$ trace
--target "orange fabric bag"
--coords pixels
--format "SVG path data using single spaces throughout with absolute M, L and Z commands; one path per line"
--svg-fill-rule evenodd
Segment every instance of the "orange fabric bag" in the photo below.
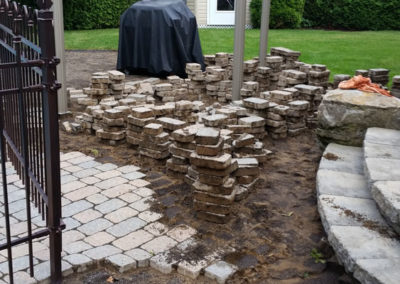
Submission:
M 357 89 L 361 91 L 374 93 L 378 93 L 389 97 L 393 97 L 392 96 L 389 91 L 382 89 L 378 84 L 372 83 L 370 78 L 363 77 L 362 75 L 358 75 L 347 81 L 344 81 L 339 84 L 339 88 L 342 89 Z

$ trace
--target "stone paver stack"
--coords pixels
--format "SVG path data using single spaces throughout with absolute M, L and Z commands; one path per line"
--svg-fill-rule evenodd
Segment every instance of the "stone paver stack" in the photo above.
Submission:
M 248 82 L 243 82 L 242 89 L 241 87 L 240 93 L 242 98 L 257 97 L 259 96 L 259 83 L 255 81 L 246 81 Z
M 388 84 L 389 80 L 389 76 L 390 70 L 381 68 L 376 68 L 374 69 L 369 69 L 368 71 L 368 75 L 373 83 L 381 84 L 381 85 L 385 86 Z
M 215 60 L 216 62 L 216 56 L 214 55 L 204 55 L 204 62 L 206 66 L 212 66 L 216 65 Z
M 173 102 L 169 102 L 167 103 L 159 105 L 149 106 L 147 106 L 153 110 L 155 117 L 161 117 L 166 116 L 164 117 L 169 117 L 173 118 L 175 115 L 175 108 L 176 110 L 175 103 Z
M 143 128 L 148 124 L 154 122 L 155 118 L 154 112 L 152 109 L 145 107 L 136 107 L 131 109 L 131 113 L 127 118 L 127 143 L 134 146 L 138 146 L 142 142 Z
M 204 83 L 205 81 L 205 76 L 201 68 L 201 65 L 196 63 L 189 63 L 187 64 L 186 65 L 186 72 L 190 81 L 187 81 L 188 85 L 189 92 L 189 96 L 196 98 L 196 100 L 201 100 L 206 90 L 206 87 Z
M 288 131 L 286 117 L 290 108 L 286 105 L 281 105 L 279 104 L 271 103 L 267 113 L 266 126 L 269 136 L 273 139 L 282 139 L 287 137 L 287 129 Z
M 182 101 L 177 101 L 175 104 L 174 117 L 180 120 L 188 122 L 193 123 L 197 121 L 197 117 L 193 112 L 193 103 L 190 101 L 184 100 L 180 100 Z
M 109 89 L 109 85 L 111 81 L 110 78 L 110 73 L 104 72 L 96 72 L 98 73 L 93 73 L 91 79 L 89 88 L 85 88 L 83 89 L 84 93 L 88 95 L 91 99 L 95 101 L 95 100 L 99 101 L 104 98 L 110 95 Z
M 250 128 L 247 133 L 251 134 L 256 138 L 262 140 L 266 135 L 265 127 L 266 121 L 264 118 L 257 116 L 249 116 L 247 117 L 243 117 L 239 118 L 238 122 L 239 128 L 242 127 L 250 127 Z M 228 129 L 231 130 L 233 129 Z
M 273 102 L 279 105 L 286 105 L 291 101 L 293 100 L 293 92 L 286 91 L 280 90 L 274 90 L 269 92 L 269 101 Z
M 232 80 L 224 80 L 219 83 L 218 97 L 218 101 L 223 103 L 224 102 L 231 101 L 232 99 Z M 228 71 L 225 72 L 226 76 L 228 77 Z
M 330 72 L 325 65 L 317 64 L 313 64 L 309 73 L 308 74 L 308 83 L 309 85 L 318 86 L 322 87 L 326 89 L 329 85 L 329 80 Z
M 238 185 L 235 200 L 241 200 L 247 197 L 249 192 L 254 189 L 259 179 L 260 169 L 258 160 L 254 158 L 239 158 L 234 160 L 236 160 L 238 164 L 238 168 L 233 174 L 235 177 Z
M 75 116 L 73 124 L 79 125 L 78 129 L 75 129 L 77 134 L 78 133 L 82 131 L 86 134 L 89 135 L 93 134 L 93 132 L 92 128 L 94 120 L 92 114 L 93 107 L 94 108 L 99 108 L 100 110 L 100 106 L 91 106 L 86 108 L 86 112 L 82 113 L 81 115 L 77 115 Z M 72 132 L 72 127 L 70 122 L 67 121 L 63 123 L 63 127 L 66 131 L 67 128 L 71 128 L 70 132 Z M 100 129 L 101 127 L 97 128 Z
M 259 61 L 254 59 L 250 60 L 244 61 L 243 70 L 243 81 L 256 81 L 257 77 L 257 70 Z
M 283 59 L 283 69 L 293 69 L 297 67 L 296 61 L 297 62 L 301 54 L 302 53 L 298 51 L 294 51 L 286 48 L 280 47 L 274 47 L 272 48 L 271 49 L 271 56 L 281 56 Z
M 187 124 L 186 122 L 181 120 L 168 117 L 161 117 L 156 119 L 157 123 L 161 124 L 166 132 L 169 134 L 178 129 L 179 129 L 183 128 L 187 126 Z
M 181 129 L 176 130 L 171 133 L 172 142 L 169 147 L 169 151 L 172 157 L 168 160 L 166 166 L 167 172 L 173 176 L 178 175 L 185 175 L 188 173 L 188 169 L 190 165 L 190 157 L 191 153 L 195 151 L 196 145 L 194 141 L 198 128 L 203 126 L 192 125 Z M 189 177 L 186 177 L 185 180 L 187 183 L 191 184 L 194 180 Z
M 212 114 L 210 115 L 209 115 L 202 117 L 202 121 L 206 127 L 223 128 L 225 128 L 228 122 L 229 117 L 227 115 L 223 114 Z
M 150 123 L 143 127 L 143 133 L 141 139 L 142 139 L 139 143 L 139 154 L 153 159 L 160 160 L 165 159 L 169 157 L 169 147 L 171 143 L 169 140 L 169 134 L 163 131 L 163 125 L 156 123 Z
M 174 101 L 178 101 L 183 99 L 190 99 L 188 98 L 187 98 L 188 90 L 188 85 L 185 81 L 185 79 L 183 79 L 178 76 L 174 75 L 175 76 L 169 76 L 167 77 L 168 83 L 170 83 L 173 87 L 173 91 Z
M 68 88 L 66 89 L 69 102 L 69 106 L 80 111 L 84 111 L 86 106 L 78 104 L 78 100 L 80 99 L 84 99 L 88 98 L 88 95 L 84 94 L 82 89 Z
M 334 76 L 333 88 L 335 89 L 338 88 L 339 84 L 344 81 L 346 81 L 352 78 L 350 77 L 352 76 L 345 74 L 338 74 Z
M 355 76 L 361 75 L 361 76 L 365 77 L 369 77 L 369 71 L 364 69 L 359 69 L 355 71 Z
M 121 72 L 114 70 L 110 71 L 108 71 L 109 79 L 110 94 L 117 100 L 122 99 L 124 94 L 125 86 L 124 82 L 125 78 L 125 74 Z
M 310 71 L 311 71 L 312 65 L 310 64 L 305 63 L 303 64 L 299 67 L 299 71 L 306 73 L 307 75 L 307 77 Z
M 283 57 L 279 56 L 267 56 L 266 59 L 266 66 L 270 68 L 271 68 L 270 79 L 270 90 L 276 90 L 278 87 L 278 83 L 280 74 L 282 70 L 283 61 L 284 61 Z
M 232 148 L 232 156 L 235 158 L 255 158 L 261 164 L 267 161 L 271 153 L 269 150 L 265 149 L 264 144 L 257 139 L 252 134 L 248 134 L 249 131 L 244 128 L 235 128 L 231 131 L 235 133 L 231 135 L 233 136 Z
M 316 121 L 317 114 L 318 110 L 318 108 L 322 100 L 322 97 L 325 92 L 323 88 L 321 87 L 314 86 L 308 85 L 298 85 L 294 87 L 299 90 L 299 99 L 301 100 L 305 100 L 309 102 L 309 108 L 308 113 L 309 111 L 307 122 L 309 125 L 307 126 L 313 126 Z
M 221 83 L 225 78 L 225 70 L 221 68 L 218 66 L 210 66 L 206 68 L 206 74 L 205 78 L 206 86 L 207 96 L 214 100 L 217 100 L 221 102 L 226 102 L 226 93 L 223 87 L 223 90 L 220 90 Z
M 260 117 L 267 118 L 267 114 L 269 106 L 269 101 L 265 99 L 257 98 L 245 98 L 247 99 L 243 99 L 243 105 L 247 110 L 246 114 L 251 115 L 259 116 Z
M 128 110 L 129 113 L 129 107 L 121 107 L 119 108 L 113 108 L 104 110 L 104 112 L 101 124 L 101 129 L 96 130 L 96 136 L 102 141 L 114 146 L 125 142 L 126 133 L 125 128 L 126 130 L 126 120 L 125 118 Z
M 400 98 L 400 76 L 394 76 L 392 80 L 392 85 L 391 94 L 396 97 L 399 98 Z
M 221 53 L 216 53 L 215 58 L 215 64 L 216 66 L 220 66 L 221 68 L 225 68 L 229 66 L 229 54 L 224 52 L 219 52 Z
M 296 101 L 289 102 L 288 105 L 289 109 L 286 118 L 287 121 L 288 135 L 293 137 L 299 135 L 303 133 L 307 130 L 306 120 L 308 115 L 309 103 L 308 101 L 294 100 Z
M 226 124 L 237 124 L 239 114 L 238 113 L 236 109 L 230 106 L 224 106 L 216 110 L 215 113 L 220 115 L 224 115 L 228 118 L 225 121 Z M 226 126 L 224 125 L 220 126 L 222 127 Z
M 301 84 L 307 83 L 307 74 L 303 72 L 291 69 L 287 69 L 289 70 L 284 70 L 282 71 L 280 76 L 279 77 L 278 86 L 281 90 L 288 87 L 292 87 L 296 85 Z
M 155 85 L 155 97 L 163 102 L 173 102 L 175 101 L 174 90 L 173 85 L 169 83 L 163 83 Z
M 259 84 L 259 91 L 261 92 L 268 91 L 270 86 L 269 77 L 270 79 L 271 68 L 267 67 L 258 67 L 257 70 L 256 80 Z
M 281 91 L 284 91 L 292 94 L 292 100 L 296 100 L 298 99 L 300 94 L 298 89 L 297 89 L 293 87 L 289 88 L 286 88 Z
M 192 185 L 193 190 L 194 208 L 197 212 L 196 215 L 198 218 L 217 223 L 226 223 L 229 219 L 231 211 L 231 206 L 234 202 L 236 190 L 235 185 L 235 179 L 229 176 L 237 167 L 237 162 L 233 161 L 231 155 L 223 152 L 224 142 L 218 129 L 210 128 L 203 128 L 198 130 L 195 137 L 196 147 L 196 151 L 192 153 L 190 157 L 191 167 L 190 171 L 197 173 L 198 177 Z

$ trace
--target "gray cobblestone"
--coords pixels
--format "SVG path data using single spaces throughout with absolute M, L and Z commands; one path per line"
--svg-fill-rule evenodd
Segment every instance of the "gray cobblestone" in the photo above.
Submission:
M 135 260 L 128 256 L 123 254 L 116 254 L 106 258 L 106 261 L 110 263 L 112 265 L 117 268 L 120 273 L 123 273 L 129 270 L 136 268 L 136 260 Z
M 139 248 L 134 249 L 126 252 L 124 253 L 137 261 L 137 267 L 141 268 L 142 267 L 148 267 L 149 265 L 149 261 L 152 256 L 151 254 L 144 250 Z
M 73 175 L 78 178 L 83 178 L 95 175 L 101 172 L 100 171 L 100 170 L 93 168 L 86 168 L 82 170 L 74 173 Z
M 101 180 L 97 178 L 92 176 L 88 176 L 88 177 L 83 178 L 82 177 L 81 182 L 83 182 L 89 185 L 92 185 L 96 183 L 101 182 Z
M 98 187 L 92 186 L 88 186 L 81 188 L 64 195 L 64 197 L 72 201 L 76 201 L 80 200 L 97 193 L 100 191 L 101 191 Z
M 96 161 L 92 160 L 91 161 L 87 161 L 77 165 L 80 167 L 86 169 L 95 168 L 102 165 L 102 164 Z
M 99 204 L 100 204 L 108 200 L 108 198 L 101 194 L 95 194 L 91 196 L 88 196 L 86 199 L 86 200 L 96 205 Z
M 92 204 L 85 200 L 80 200 L 69 204 L 64 207 L 62 211 L 63 217 L 68 217 L 72 216 L 93 206 Z
M 92 248 L 92 246 L 83 241 L 78 241 L 65 245 L 63 248 L 63 250 L 69 254 L 81 253 L 82 252 Z
M 94 184 L 98 187 L 102 189 L 107 189 L 123 184 L 128 182 L 128 180 L 124 178 L 117 176 L 119 177 L 116 177 Z
M 103 231 L 95 234 L 91 235 L 84 239 L 84 241 L 95 247 L 101 246 L 107 244 L 108 244 L 115 240 L 115 237 L 108 233 Z
M 108 256 L 111 256 L 115 254 L 121 253 L 121 250 L 112 245 L 103 245 L 105 246 L 101 246 L 94 248 L 93 248 L 82 253 L 85 255 L 95 260 L 100 260 Z
M 65 231 L 73 230 L 80 226 L 82 224 L 73 218 L 71 217 L 70 217 L 68 218 L 63 219 L 64 223 L 65 223 L 66 227 Z
M 129 184 L 123 184 L 119 185 L 103 191 L 102 194 L 110 198 L 113 198 L 118 197 L 126 193 L 136 190 L 136 187 L 133 186 Z
M 136 171 L 139 171 L 140 169 L 139 167 L 132 165 L 128 165 L 126 166 L 125 166 L 118 168 L 119 171 L 124 174 L 129 173 Z
M 116 224 L 121 222 L 129 218 L 136 216 L 138 213 L 139 212 L 129 207 L 123 207 L 119 209 L 106 215 L 105 218 L 109 220 L 113 223 Z
M 155 199 L 151 197 L 147 197 L 135 202 L 129 206 L 136 210 L 140 212 L 150 209 L 151 205 L 151 204 L 154 200 Z
M 127 204 L 123 201 L 118 199 L 111 199 L 101 204 L 96 206 L 95 209 L 104 214 L 106 214 L 116 210 L 126 205 Z
M 89 222 L 93 220 L 101 217 L 102 215 L 101 213 L 97 211 L 92 209 L 88 209 L 88 210 L 83 211 L 73 216 L 73 218 L 84 224 Z
M 129 193 L 131 192 L 127 193 L 126 193 L 118 197 L 122 200 L 130 204 L 131 203 L 135 202 L 141 199 L 141 197 L 133 193 Z
M 117 224 L 107 229 L 107 232 L 111 234 L 116 237 L 121 237 L 144 227 L 144 226 L 148 224 L 144 221 L 136 217 L 133 217 Z
M 146 175 L 140 172 L 131 172 L 126 174 L 125 174 L 121 177 L 123 177 L 129 180 L 130 181 L 136 180 L 139 179 L 144 178 Z
M 96 233 L 104 230 L 112 226 L 112 223 L 109 221 L 103 218 L 99 218 L 85 224 L 78 228 L 78 230 L 88 236 L 92 235 Z
M 115 164 L 108 163 L 95 167 L 98 169 L 102 171 L 107 171 L 112 170 L 118 168 Z
M 68 175 L 62 175 L 61 178 L 61 185 L 63 185 L 73 181 L 76 181 L 78 178 L 75 176 L 71 174 L 66 174 Z

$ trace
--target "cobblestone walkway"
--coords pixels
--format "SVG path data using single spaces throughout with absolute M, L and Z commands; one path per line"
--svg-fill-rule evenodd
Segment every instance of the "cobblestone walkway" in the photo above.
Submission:
M 211 262 L 217 261 L 222 252 L 214 252 L 203 259 L 192 262 L 180 259 L 185 250 L 197 243 L 193 237 L 197 231 L 185 225 L 169 228 L 157 221 L 163 216 L 150 210 L 154 192 L 149 188 L 150 184 L 138 167 L 132 165 L 121 167 L 109 163 L 105 164 L 97 163 L 94 159 L 79 152 L 72 152 L 61 155 L 61 175 L 63 216 L 66 227 L 63 233 L 63 259 L 62 263 L 63 275 L 67 276 L 75 272 L 83 272 L 100 264 L 111 265 L 121 273 L 139 267 L 150 266 L 167 274 L 177 267 L 179 273 L 195 279 L 202 271 L 210 278 L 216 279 L 221 282 L 235 272 L 236 268 L 220 261 L 210 266 Z M 35 278 L 30 278 L 28 272 L 29 263 L 28 256 L 28 246 L 24 244 L 13 248 L 14 277 L 16 283 L 27 283 L 47 282 L 50 275 L 48 238 L 34 240 L 33 250 L 35 269 Z M 25 195 L 21 181 L 10 163 L 7 163 L 7 169 L 12 237 L 23 236 L 26 231 Z M 0 254 L 0 283 L 8 283 L 7 251 L 3 250 Z M 1 189 L 0 198 L 0 242 L 5 243 L 5 224 L 3 200 L 3 193 Z M 32 224 L 34 232 L 45 226 L 36 209 L 32 209 Z M 171 249 L 175 250 L 173 256 L 169 256 Z

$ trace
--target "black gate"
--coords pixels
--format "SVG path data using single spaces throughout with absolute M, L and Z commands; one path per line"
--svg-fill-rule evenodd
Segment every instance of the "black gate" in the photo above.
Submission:
M 56 65 L 60 62 L 55 57 L 55 43 L 53 21 L 53 12 L 49 10 L 53 4 L 51 0 L 36 0 L 39 11 L 7 0 L 0 0 L 0 136 L 1 166 L 3 186 L 6 235 L 6 243 L 0 245 L 0 250 L 7 249 L 10 282 L 13 283 L 12 247 L 24 243 L 28 244 L 31 277 L 33 274 L 33 259 L 32 240 L 49 234 L 51 277 L 52 283 L 61 283 L 61 232 L 63 225 L 61 219 L 61 201 L 58 120 L 57 91 L 60 86 L 56 81 Z M 6 165 L 7 159 L 11 162 L 15 170 L 24 184 L 27 216 L 27 232 L 25 236 L 11 239 L 12 226 L 10 228 Z M 46 228 L 38 231 L 32 231 L 31 216 L 31 205 L 37 209 L 46 223 Z

